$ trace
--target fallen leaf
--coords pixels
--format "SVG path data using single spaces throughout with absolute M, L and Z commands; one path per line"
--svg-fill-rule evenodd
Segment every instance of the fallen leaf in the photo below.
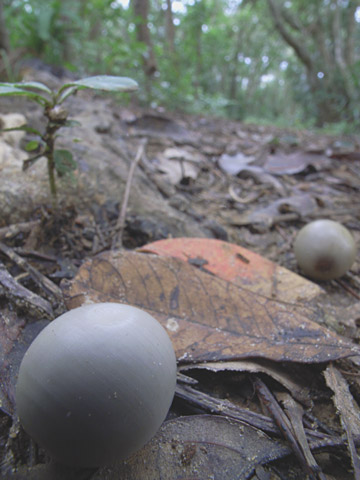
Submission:
M 190 149 L 176 148 L 167 148 L 163 153 L 164 157 L 171 160 L 183 160 L 195 164 L 199 164 L 202 162 L 206 161 L 206 156 L 201 153 L 195 149 Z
M 193 264 L 195 259 L 202 259 L 204 263 L 202 268 L 218 277 L 254 292 L 275 299 L 292 303 L 304 301 L 308 302 L 322 293 L 321 287 L 308 280 L 241 246 L 215 239 L 191 238 L 175 238 L 157 241 L 143 246 L 137 251 L 153 253 L 163 256 L 175 257 Z
M 91 480 L 112 480 L 123 478 L 129 480 L 187 480 L 191 479 L 202 480 L 208 479 L 221 480 L 246 480 L 254 474 L 256 468 L 269 462 L 284 457 L 290 453 L 290 449 L 278 441 L 272 439 L 263 433 L 238 421 L 224 417 L 212 415 L 195 415 L 165 422 L 155 437 L 139 452 L 126 461 L 113 467 L 100 469 Z
M 234 155 L 222 154 L 218 161 L 219 166 L 221 170 L 228 174 L 233 175 L 237 175 L 243 168 L 251 163 L 256 159 L 252 156 L 245 155 L 240 152 Z
M 350 392 L 348 384 L 338 369 L 331 365 L 323 372 L 328 386 L 334 393 L 334 403 L 343 420 L 349 425 L 350 430 L 355 437 L 360 438 L 360 409 Z
M 196 370 L 202 369 L 215 372 L 230 371 L 257 373 L 265 373 L 277 381 L 289 391 L 295 399 L 306 405 L 310 403 L 310 392 L 307 386 L 298 379 L 294 378 L 295 376 L 284 370 L 281 365 L 262 362 L 258 361 L 243 361 L 239 362 L 219 362 L 197 363 L 196 366 Z M 185 365 L 180 368 L 180 372 L 188 372 L 195 367 L 191 365 Z
M 239 220 L 235 220 L 232 224 L 241 226 L 246 225 L 263 225 L 262 230 L 266 231 L 276 222 L 280 222 L 283 215 L 285 219 L 287 214 L 292 213 L 298 218 L 299 218 L 313 214 L 319 209 L 316 201 L 311 194 L 303 193 L 299 193 L 288 197 L 283 197 L 280 199 L 272 202 L 265 207 L 255 208 L 242 215 Z
M 143 132 L 150 136 L 152 135 L 174 139 L 181 141 L 189 140 L 193 137 L 192 132 L 188 131 L 186 127 L 169 117 L 164 115 L 154 113 L 145 113 L 136 118 L 132 121 L 127 123 L 139 132 Z
M 182 179 L 186 178 L 195 180 L 197 178 L 199 171 L 199 165 L 196 164 L 200 162 L 199 156 L 195 157 L 185 150 L 180 149 L 168 148 L 162 153 L 158 155 L 156 164 L 159 171 L 161 172 L 164 179 L 173 185 L 180 183 Z
M 356 154 L 358 149 L 356 143 L 351 139 L 342 138 L 344 139 L 338 139 L 334 141 L 327 151 L 327 153 L 330 157 L 337 158 L 348 158 L 349 155 Z M 354 159 L 355 161 L 356 157 L 355 155 Z
M 281 195 L 286 195 L 286 190 L 283 184 L 276 178 L 272 175 L 266 172 L 262 167 L 254 166 L 243 166 L 237 175 L 243 178 L 254 178 L 255 181 L 261 184 L 267 184 L 272 186 L 275 190 L 277 192 Z
M 302 172 L 310 165 L 316 168 L 316 170 L 320 170 L 330 166 L 330 160 L 324 155 L 319 155 L 299 151 L 288 154 L 282 152 L 278 152 L 272 155 L 269 155 L 265 164 L 264 165 L 264 170 L 275 175 L 290 175 Z
M 113 301 L 133 305 L 148 311 L 166 328 L 173 342 L 177 357 L 180 363 L 233 360 L 254 357 L 267 358 L 276 361 L 290 361 L 307 363 L 320 362 L 360 354 L 359 347 L 306 318 L 289 305 L 271 300 L 204 272 L 180 260 L 129 251 L 105 252 L 98 257 L 85 261 L 75 278 L 64 290 L 67 305 L 70 309 L 85 303 Z

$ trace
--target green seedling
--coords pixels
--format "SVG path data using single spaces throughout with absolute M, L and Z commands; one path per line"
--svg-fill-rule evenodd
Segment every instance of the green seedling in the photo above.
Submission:
M 4 131 L 21 130 L 35 135 L 37 139 L 28 142 L 25 149 L 30 155 L 23 163 L 23 170 L 26 170 L 42 157 L 47 158 L 48 176 L 53 206 L 57 206 L 57 198 L 56 175 L 60 177 L 73 172 L 77 168 L 77 164 L 69 150 L 61 149 L 55 149 L 55 142 L 60 128 L 73 126 L 79 123 L 68 119 L 68 113 L 62 104 L 67 98 L 78 90 L 87 88 L 91 89 L 114 92 L 127 92 L 138 89 L 138 84 L 130 78 L 105 75 L 90 77 L 64 84 L 59 90 L 54 92 L 45 85 L 39 82 L 0 83 L 0 96 L 24 96 L 40 105 L 47 120 L 45 131 L 41 132 L 27 125 L 3 130 Z

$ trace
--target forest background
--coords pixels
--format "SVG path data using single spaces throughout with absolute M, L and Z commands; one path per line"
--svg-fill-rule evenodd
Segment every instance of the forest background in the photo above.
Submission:
M 27 58 L 37 58 L 61 72 L 63 67 L 78 77 L 91 74 L 101 74 L 129 76 L 141 85 L 136 99 L 143 105 L 184 112 L 225 116 L 239 121 L 297 127 L 315 128 L 320 127 L 334 133 L 354 132 L 360 125 L 360 3 L 354 0 L 122 0 L 0 0 L 0 81 L 12 81 L 20 79 Z

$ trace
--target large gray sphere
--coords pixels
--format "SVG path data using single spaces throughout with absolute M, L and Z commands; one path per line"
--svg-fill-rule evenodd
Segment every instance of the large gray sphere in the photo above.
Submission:
M 312 222 L 303 227 L 299 232 L 294 243 L 294 248 L 295 254 L 298 264 L 305 275 L 318 280 L 330 280 L 340 277 L 350 268 L 354 261 L 356 256 L 356 247 L 354 239 L 350 232 L 343 226 L 339 223 L 331 220 L 321 219 Z
M 172 403 L 176 382 L 176 358 L 171 342 L 165 330 L 151 315 L 137 308 L 128 305 L 112 303 L 98 303 L 77 308 L 62 315 L 48 325 L 33 342 L 26 353 L 21 364 L 16 389 L 16 405 L 21 422 L 26 432 L 59 461 L 72 466 L 95 467 L 112 463 L 116 460 L 125 458 L 140 448 L 154 436 L 164 420 Z

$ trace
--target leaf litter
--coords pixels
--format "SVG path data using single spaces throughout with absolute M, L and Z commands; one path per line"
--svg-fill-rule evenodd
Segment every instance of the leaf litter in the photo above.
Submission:
M 127 303 L 148 311 L 166 328 L 170 336 L 180 363 L 238 360 L 242 358 L 265 358 L 275 361 L 286 361 L 306 363 L 318 363 L 360 354 L 360 348 L 300 314 L 289 305 L 265 297 L 208 274 L 183 261 L 135 252 L 120 251 L 101 254 L 96 259 L 85 261 L 67 293 L 67 304 L 69 308 L 92 302 L 111 301 Z
M 284 395 L 288 392 L 306 407 L 303 421 L 310 448 L 314 448 L 314 436 L 320 437 L 324 447 L 326 430 L 327 451 L 335 452 L 328 461 L 327 474 L 337 475 L 333 466 L 344 462 L 344 469 L 336 478 L 348 478 L 346 470 L 352 468 L 343 451 L 346 441 L 338 436 L 345 430 L 350 431 L 349 442 L 353 441 L 352 458 L 355 465 L 354 449 L 359 442 L 347 423 L 337 423 L 322 373 L 328 362 L 319 361 L 330 346 L 325 342 L 332 340 L 334 358 L 346 357 L 355 345 L 332 332 L 329 340 L 326 336 L 325 322 L 330 324 L 326 309 L 312 306 L 324 302 L 324 291 L 331 292 L 338 308 L 333 313 L 335 326 L 343 317 L 344 291 L 326 284 L 324 289 L 288 272 L 284 267 L 297 271 L 289 251 L 294 233 L 300 224 L 320 216 L 329 215 L 356 230 L 356 203 L 348 190 L 358 191 L 358 169 L 353 161 L 358 157 L 358 144 L 345 145 L 301 132 L 282 134 L 274 130 L 211 119 L 192 119 L 191 124 L 185 119 L 167 117 L 155 113 L 139 115 L 131 113 L 126 142 L 136 151 L 136 137 L 149 137 L 147 166 L 152 168 L 151 181 L 172 206 L 206 227 L 207 235 L 221 235 L 249 248 L 238 252 L 236 266 L 243 271 L 237 278 L 218 280 L 220 284 L 212 285 L 204 280 L 205 276 L 215 278 L 211 261 L 196 250 L 187 252 L 186 265 L 194 270 L 180 273 L 180 288 L 171 280 L 172 289 L 166 298 L 172 308 L 159 313 L 169 331 L 175 338 L 181 323 L 192 328 L 194 315 L 203 311 L 192 297 L 185 306 L 166 319 L 166 312 L 176 310 L 176 304 L 186 298 L 185 293 L 193 287 L 196 293 L 210 291 L 216 298 L 215 304 L 229 302 L 224 310 L 208 313 L 208 325 L 204 316 L 197 327 L 201 330 L 192 343 L 189 334 L 182 343 L 176 340 L 180 358 L 193 346 L 192 356 L 202 344 L 209 341 L 211 357 L 220 358 L 220 362 L 205 361 L 207 367 L 220 365 L 218 373 L 196 367 L 200 358 L 207 358 L 205 346 L 193 363 L 187 359 L 181 361 L 182 368 L 189 367 L 186 373 L 199 380 L 193 384 L 183 385 L 179 379 L 177 400 L 181 389 L 186 406 L 193 400 L 193 414 L 207 405 L 220 415 L 223 409 L 229 416 L 238 415 L 245 424 L 252 422 L 269 433 L 274 441 L 279 441 L 279 431 L 271 418 L 258 412 L 259 402 L 251 389 L 250 379 L 260 378 L 270 387 L 276 401 L 289 415 L 299 417 Z M 89 221 L 86 236 L 74 236 L 69 228 L 72 255 L 88 256 L 111 245 L 109 222 Z M 116 291 L 118 277 L 104 261 L 106 255 L 93 260 L 102 275 L 70 302 L 94 301 L 93 288 L 109 301 L 128 301 L 124 293 L 122 299 Z M 169 163 L 190 164 L 201 168 L 191 177 L 183 168 L 173 184 L 167 184 L 156 165 L 156 157 L 163 154 Z M 254 157 L 251 168 L 235 175 L 220 174 L 215 160 L 223 155 Z M 257 465 L 253 478 L 282 477 L 304 478 L 303 470 L 295 472 L 293 462 L 290 471 L 281 472 L 281 463 L 272 468 L 267 462 Z M 239 339 L 255 332 L 258 337 L 269 335 L 269 342 L 263 337 L 259 345 L 273 344 L 261 360 L 249 350 L 242 351 Z M 345 400 L 338 395 L 347 382 L 351 383 L 351 392 L 358 398 L 356 368 L 349 375 L 349 364 L 345 363 L 344 383 L 337 387 L 338 403 Z M 24 349 L 29 343 L 28 338 L 22 337 L 20 327 L 3 352 L 6 361 L 17 351 L 17 339 Z M 112 135 L 102 133 L 103 145 L 119 144 L 119 130 L 113 121 L 111 125 Z M 228 383 L 221 397 L 217 391 L 228 375 L 234 375 L 234 385 L 241 385 L 243 392 L 240 398 Z M 38 462 L 35 468 L 27 469 L 22 478 L 51 478 Z M 242 331 L 233 331 L 227 318 L 236 317 L 235 308 L 246 312 L 237 317 L 245 323 Z M 245 357 L 247 364 L 223 349 L 225 337 L 235 343 L 235 350 Z M 301 349 L 293 341 L 297 338 L 299 342 L 308 341 L 307 351 L 315 356 L 307 358 L 308 363 L 301 363 Z M 257 274 L 255 259 L 249 255 L 258 252 L 275 261 L 274 265 L 259 262 Z M 356 339 L 357 317 L 349 313 L 349 320 L 342 323 L 353 331 L 351 337 Z M 186 446 L 182 459 L 189 461 L 190 478 L 198 478 L 191 471 L 193 447 Z M 90 478 L 93 473 L 62 473 L 55 478 Z M 134 247 L 130 214 L 124 245 Z M 306 320 L 313 338 L 302 337 L 298 327 Z M 16 367 L 21 358 L 20 354 L 10 361 L 12 382 L 16 377 Z M 129 281 L 144 281 L 144 287 L 149 290 L 149 279 L 135 274 Z M 182 268 L 166 259 L 175 277 Z M 311 393 L 301 398 L 300 385 L 307 386 Z M 154 239 L 146 233 L 135 246 Z M 309 401 L 320 419 L 310 418 Z M 316 337 L 319 333 L 321 355 L 316 355 Z M 202 153 L 201 164 L 193 163 L 197 153 Z M 107 285 L 106 274 L 115 281 L 115 286 Z M 295 428 L 295 439 L 301 440 L 299 425 Z M 220 348 L 216 349 L 215 334 L 220 335 Z M 313 202 L 306 210 L 306 196 Z M 311 159 L 301 152 L 316 153 Z M 140 297 L 141 303 L 146 306 L 150 301 Z M 176 160 L 173 152 L 165 149 L 178 149 Z M 350 409 L 344 409 L 342 417 L 347 417 Z M 163 236 L 175 236 L 171 229 Z M 356 282 L 356 267 L 351 272 Z M 240 267 L 249 266 L 247 273 Z M 272 331 L 270 319 L 275 319 Z M 298 352 L 292 359 L 292 349 Z M 263 268 L 266 273 L 262 276 L 259 272 Z M 172 279 L 168 272 L 164 279 Z M 269 204 L 273 210 L 265 211 Z M 76 228 L 82 229 L 83 221 Z M 188 281 L 188 289 L 182 286 Z M 87 138 L 95 139 L 94 133 Z M 158 293 L 156 288 L 149 293 Z M 101 210 L 107 214 L 112 210 Z M 219 318 L 221 325 L 215 326 Z
M 282 396 L 284 407 L 280 405 L 260 378 L 252 377 L 255 384 L 262 386 L 257 393 L 261 402 L 265 401 L 268 412 L 283 436 L 287 440 L 298 459 L 309 478 L 325 478 L 312 453 L 317 448 L 343 446 L 345 441 L 334 431 L 329 435 L 314 428 L 304 430 L 302 408 L 290 398 L 295 398 L 308 408 L 313 404 L 309 392 L 296 374 L 289 377 L 281 365 L 293 364 L 323 364 L 333 360 L 360 355 L 360 349 L 352 343 L 304 316 L 291 302 L 277 301 L 241 286 L 240 277 L 235 284 L 203 269 L 216 266 L 205 257 L 196 256 L 200 267 L 183 260 L 153 254 L 127 251 L 105 252 L 92 260 L 85 261 L 75 278 L 65 289 L 66 306 L 73 308 L 84 303 L 107 301 L 118 301 L 135 305 L 148 311 L 166 328 L 174 346 L 180 371 L 187 372 L 206 369 L 220 372 L 259 373 L 274 380 L 293 396 Z M 214 444 L 214 439 L 222 438 L 211 429 L 219 430 L 219 422 L 224 427 L 226 435 L 231 435 L 235 417 L 241 410 L 231 403 L 223 418 L 201 416 L 197 419 L 186 416 L 185 421 L 192 425 L 190 438 L 182 419 L 168 420 L 154 439 L 132 458 L 118 466 L 100 471 L 98 478 L 116 479 L 120 474 L 131 480 L 138 478 L 198 478 L 203 479 L 250 478 L 257 469 L 287 454 L 282 448 L 289 449 L 278 438 L 278 434 L 252 446 L 252 428 L 259 436 L 259 419 L 242 414 L 235 451 L 223 440 Z M 182 388 L 180 384 L 177 396 L 206 410 L 206 396 L 194 401 L 194 393 L 199 386 Z M 246 450 L 245 461 L 239 454 L 241 431 L 245 445 L 251 446 L 251 456 Z M 210 407 L 210 411 L 221 413 L 226 404 L 226 400 L 220 400 L 217 407 Z M 173 446 L 175 433 L 181 444 L 179 453 Z M 146 252 L 155 249 L 156 244 L 143 247 Z M 181 252 L 181 239 L 176 239 L 176 249 Z M 202 441 L 204 435 L 212 441 Z M 271 451 L 278 452 L 273 458 Z M 195 248 L 193 254 L 200 253 Z M 212 445 L 211 453 L 208 442 Z

